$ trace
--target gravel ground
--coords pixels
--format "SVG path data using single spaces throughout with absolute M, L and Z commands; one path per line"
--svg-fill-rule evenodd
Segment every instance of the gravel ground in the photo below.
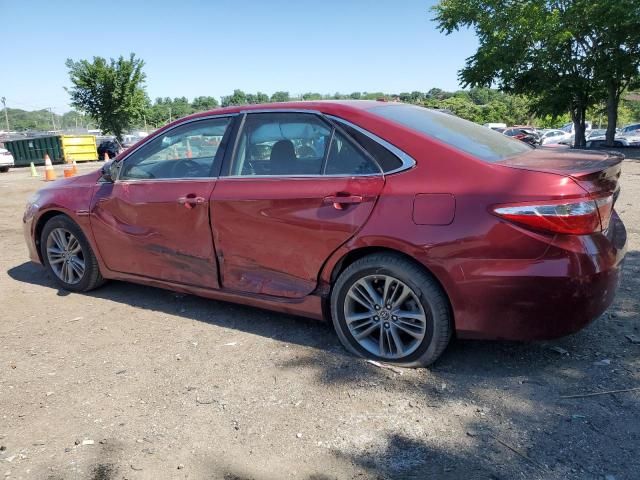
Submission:
M 432 369 L 392 371 L 378 368 L 345 353 L 328 325 L 299 318 L 122 282 L 112 282 L 89 294 L 72 294 L 55 289 L 42 268 L 28 262 L 21 230 L 21 217 L 26 198 L 43 184 L 22 168 L 0 175 L 0 250 L 1 325 L 0 330 L 0 478 L 94 479 L 203 478 L 233 480 L 304 479 L 308 480 L 345 479 L 636 479 L 640 477 L 640 391 L 567 399 L 565 395 L 640 387 L 640 345 L 631 341 L 640 337 L 640 162 L 626 160 L 618 209 L 628 228 L 629 245 L 624 278 L 614 306 L 596 322 L 578 334 L 552 342 L 530 344 L 456 341 Z

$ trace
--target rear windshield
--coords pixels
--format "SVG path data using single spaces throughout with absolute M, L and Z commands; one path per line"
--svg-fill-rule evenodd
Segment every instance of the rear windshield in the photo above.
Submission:
M 412 105 L 400 104 L 390 104 L 372 108 L 370 111 L 380 116 L 432 137 L 487 162 L 496 162 L 506 158 L 529 152 L 533 148 L 523 142 L 508 137 L 491 129 L 443 112 L 439 112 Z

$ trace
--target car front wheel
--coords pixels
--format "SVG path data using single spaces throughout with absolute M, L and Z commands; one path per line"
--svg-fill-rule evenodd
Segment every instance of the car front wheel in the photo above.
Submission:
M 421 267 L 407 258 L 390 253 L 383 253 L 366 256 L 356 261 L 340 274 L 332 290 L 331 301 L 332 320 L 339 338 L 346 349 L 357 355 L 408 367 L 426 366 L 434 362 L 446 348 L 452 335 L 452 321 L 448 299 L 437 281 Z
M 97 260 L 89 244 L 79 226 L 69 218 L 63 215 L 59 215 L 49 220 L 44 226 L 41 236 L 41 251 L 45 266 L 51 274 L 54 281 L 61 287 L 67 290 L 81 292 L 88 291 L 102 285 L 104 281 L 100 273 Z

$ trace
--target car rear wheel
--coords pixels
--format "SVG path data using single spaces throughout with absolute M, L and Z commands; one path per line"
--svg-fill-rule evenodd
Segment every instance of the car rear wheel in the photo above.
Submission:
M 66 216 L 60 215 L 49 220 L 45 225 L 42 232 L 40 245 L 43 260 L 53 279 L 59 286 L 67 290 L 82 292 L 91 290 L 103 284 L 104 280 L 100 273 L 97 260 L 89 244 L 79 226 Z
M 4 167 L 0 167 L 0 172 L 4 173 L 8 172 L 10 167 L 8 166 L 2 166 Z
M 366 256 L 356 261 L 344 270 L 337 279 L 331 294 L 331 309 L 333 323 L 339 338 L 346 349 L 357 355 L 407 367 L 427 366 L 435 361 L 445 349 L 452 335 L 452 322 L 448 299 L 435 279 L 417 264 L 399 255 L 384 253 Z

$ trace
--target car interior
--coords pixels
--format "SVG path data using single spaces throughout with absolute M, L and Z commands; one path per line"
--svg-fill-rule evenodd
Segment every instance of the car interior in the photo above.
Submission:
M 219 146 L 229 122 L 229 118 L 224 118 L 193 123 L 175 129 L 154 139 L 125 160 L 120 177 L 122 179 L 150 179 L 173 178 L 208 177 L 212 175 L 212 169 Z
M 332 136 L 332 127 L 307 114 L 303 120 L 296 114 L 259 115 L 248 119 L 240 138 L 231 171 L 232 176 L 292 175 L 307 175 L 374 174 L 379 172 L 378 166 L 339 132 L 335 131 Z M 326 147 L 331 143 L 328 153 Z

